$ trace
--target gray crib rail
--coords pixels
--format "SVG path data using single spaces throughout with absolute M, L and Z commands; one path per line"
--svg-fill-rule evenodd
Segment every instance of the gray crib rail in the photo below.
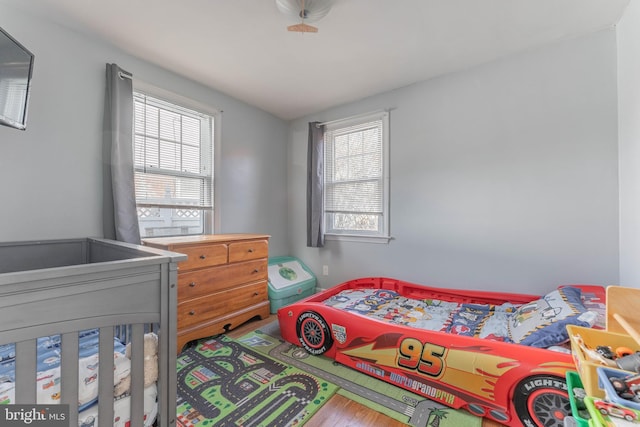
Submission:
M 94 258 L 84 264 L 11 272 L 0 274 L 0 344 L 16 343 L 16 404 L 36 404 L 36 372 L 37 338 L 61 334 L 61 403 L 69 404 L 71 426 L 78 425 L 78 389 L 79 331 L 98 328 L 100 332 L 99 351 L 99 425 L 110 426 L 113 419 L 113 369 L 114 337 L 118 332 L 113 329 L 125 324 L 131 344 L 131 426 L 142 426 L 144 409 L 144 333 L 150 324 L 157 325 L 158 343 L 158 425 L 162 427 L 174 427 L 176 416 L 176 330 L 177 262 L 186 259 L 185 255 L 98 239 L 85 239 L 88 246 L 82 250 Z M 48 242 L 33 242 L 39 257 L 46 252 L 40 246 Z M 0 253 L 7 253 L 10 244 L 0 244 Z M 20 253 L 27 253 L 26 243 L 19 243 Z M 56 241 L 56 248 L 65 246 Z
M 79 373 L 78 369 L 79 353 L 79 332 L 68 332 L 61 335 L 61 403 L 69 405 L 69 426 L 78 425 L 78 389 Z M 99 356 L 100 363 L 98 370 L 99 382 L 98 401 L 112 404 L 100 404 L 98 425 L 111 425 L 114 418 L 113 400 L 114 396 L 114 327 L 109 327 L 100 327 Z M 131 427 L 143 427 L 144 403 L 144 338 L 145 324 L 134 324 L 130 326 L 131 360 L 131 386 L 130 390 L 131 402 L 130 408 Z M 16 404 L 30 404 L 36 402 L 36 339 L 16 342 Z

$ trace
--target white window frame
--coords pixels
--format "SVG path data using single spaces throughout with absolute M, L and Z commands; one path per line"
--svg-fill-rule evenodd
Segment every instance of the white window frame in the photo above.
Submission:
M 221 228 L 220 223 L 219 201 L 221 200 L 220 189 L 216 187 L 217 177 L 220 171 L 221 137 L 222 133 L 221 126 L 221 111 L 207 105 L 139 80 L 134 80 L 133 85 L 133 91 L 139 93 L 170 103 L 208 115 L 212 117 L 214 131 L 212 136 L 213 140 L 212 142 L 213 170 L 211 186 L 213 193 L 213 210 L 203 210 L 204 215 L 203 222 L 203 234 L 213 234 L 218 233 Z
M 328 165 L 327 156 L 332 156 L 332 151 L 329 147 L 330 141 L 326 131 L 334 131 L 370 122 L 378 121 L 382 121 L 382 177 L 383 183 L 382 206 L 382 214 L 377 231 L 362 231 L 356 230 L 342 231 L 334 229 L 329 226 L 331 213 L 326 211 L 326 190 L 325 193 L 325 209 L 323 213 L 323 219 L 325 226 L 325 240 L 336 240 L 375 243 L 388 243 L 391 238 L 390 229 L 390 194 L 389 155 L 390 151 L 389 134 L 389 111 L 382 111 L 357 116 L 341 120 L 336 120 L 325 123 L 325 140 L 324 183 L 325 189 L 328 184 L 330 175 L 328 169 Z

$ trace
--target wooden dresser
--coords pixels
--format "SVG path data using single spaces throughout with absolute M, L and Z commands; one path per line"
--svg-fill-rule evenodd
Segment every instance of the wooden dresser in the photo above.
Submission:
M 223 333 L 257 316 L 263 319 L 270 315 L 267 280 L 268 272 L 268 235 L 250 234 L 220 234 L 214 235 L 186 236 L 144 239 L 143 243 L 149 246 L 186 254 L 189 259 L 178 264 L 177 346 L 179 352 L 188 341 Z

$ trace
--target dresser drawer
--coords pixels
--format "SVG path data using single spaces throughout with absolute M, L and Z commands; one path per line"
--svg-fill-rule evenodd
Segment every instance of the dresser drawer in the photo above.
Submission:
M 267 291 L 267 281 L 260 282 L 230 289 L 214 294 L 205 296 L 178 304 L 178 329 L 184 328 L 189 326 L 227 315 L 232 312 L 238 310 L 263 302 L 268 298 Z
M 229 243 L 229 262 L 231 263 L 241 261 L 263 258 L 268 258 L 268 240 L 256 240 L 254 241 L 239 242 Z
M 221 266 L 187 272 L 181 272 L 178 276 L 178 301 L 180 302 L 227 289 L 236 285 L 263 280 L 267 280 L 268 274 L 268 268 L 266 260 L 254 260 L 234 264 L 226 266 Z
M 182 253 L 188 256 L 187 260 L 179 263 L 178 266 L 180 272 L 200 268 L 225 264 L 227 262 L 228 250 L 228 246 L 225 244 L 216 244 L 214 245 L 204 245 L 177 247 L 172 249 L 176 252 Z

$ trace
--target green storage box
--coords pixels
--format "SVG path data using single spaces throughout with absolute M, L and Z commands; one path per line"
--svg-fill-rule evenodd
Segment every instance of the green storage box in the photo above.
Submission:
M 278 309 L 315 293 L 316 278 L 312 271 L 301 261 L 294 257 L 287 257 L 283 256 L 270 258 L 268 264 L 268 294 L 270 302 L 270 313 L 276 314 Z
M 572 413 L 573 419 L 575 420 L 575 424 L 579 427 L 589 427 L 591 417 L 584 402 L 584 397 L 586 396 L 586 392 L 583 387 L 583 384 L 577 371 L 566 371 L 566 380 Z

